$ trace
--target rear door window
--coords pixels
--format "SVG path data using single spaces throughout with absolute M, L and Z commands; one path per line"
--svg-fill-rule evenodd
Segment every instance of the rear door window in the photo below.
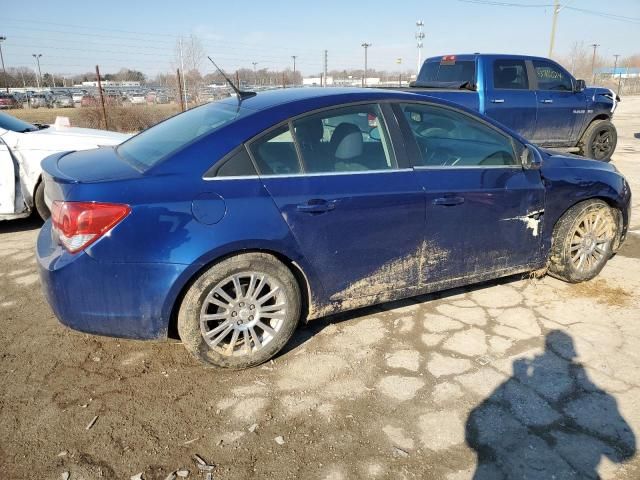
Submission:
M 288 124 L 279 127 L 271 131 L 251 144 L 250 149 L 261 175 L 288 175 L 300 173 L 301 169 L 296 149 L 295 143 Z
M 379 105 L 358 105 L 340 108 L 310 115 L 294 121 L 293 125 L 296 137 L 302 156 L 305 172 L 311 173 L 368 171 L 393 169 L 397 166 Z
M 529 87 L 525 62 L 521 60 L 501 59 L 494 61 L 493 67 L 493 81 L 495 89 L 518 89 L 527 90 Z

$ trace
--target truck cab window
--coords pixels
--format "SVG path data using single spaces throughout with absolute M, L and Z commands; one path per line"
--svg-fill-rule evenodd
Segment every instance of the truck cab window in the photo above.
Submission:
M 529 84 L 525 62 L 522 60 L 502 59 L 500 60 L 496 60 L 493 65 L 493 78 L 494 88 L 499 89 L 516 89 L 529 90 Z
M 551 62 L 540 60 L 534 60 L 533 64 L 538 82 L 538 90 L 573 91 L 572 81 L 568 74 L 563 71 L 559 66 Z

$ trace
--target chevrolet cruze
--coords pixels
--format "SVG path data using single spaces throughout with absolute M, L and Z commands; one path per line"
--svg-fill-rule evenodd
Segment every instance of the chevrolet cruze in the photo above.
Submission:
M 206 364 L 234 368 L 250 367 L 270 359 L 286 344 L 299 322 L 382 302 L 540 269 L 572 283 L 594 278 L 624 240 L 629 220 L 631 192 L 623 176 L 610 164 L 541 150 L 494 121 L 448 102 L 413 93 L 368 89 L 282 89 L 229 99 L 195 108 L 158 124 L 114 148 L 56 154 L 44 160 L 45 199 L 53 214 L 38 234 L 37 253 L 43 289 L 56 316 L 68 327 L 95 334 L 142 339 L 166 338 L 177 333 L 188 351 Z

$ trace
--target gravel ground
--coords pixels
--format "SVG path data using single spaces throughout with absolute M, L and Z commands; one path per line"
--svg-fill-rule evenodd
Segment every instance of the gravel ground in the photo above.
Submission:
M 68 471 L 71 479 L 127 479 L 143 471 L 143 479 L 163 479 L 179 468 L 190 470 L 189 478 L 205 478 L 192 458 L 195 453 L 214 466 L 213 479 L 266 478 L 270 479 L 427 478 L 448 479 L 501 478 L 495 465 L 511 470 L 511 478 L 640 478 L 640 460 L 636 451 L 640 427 L 640 146 L 640 97 L 624 99 L 615 118 L 621 141 L 613 162 L 626 174 L 636 193 L 631 233 L 623 249 L 594 281 L 572 286 L 547 277 L 539 280 L 517 277 L 371 308 L 313 323 L 299 331 L 285 352 L 269 364 L 240 373 L 201 368 L 178 343 L 149 343 L 88 336 L 60 326 L 41 295 L 33 254 L 39 224 L 32 220 L 0 223 L 0 385 L 0 477 L 4 479 L 60 479 Z

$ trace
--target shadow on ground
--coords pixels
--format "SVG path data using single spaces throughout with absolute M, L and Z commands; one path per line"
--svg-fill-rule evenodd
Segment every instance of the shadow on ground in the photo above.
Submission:
M 518 479 L 565 479 L 600 478 L 596 469 L 603 456 L 616 464 L 632 459 L 636 451 L 636 438 L 629 425 L 621 415 L 614 398 L 591 381 L 581 364 L 574 361 L 577 355 L 571 336 L 557 329 L 546 336 L 544 353 L 531 360 L 522 358 L 514 360 L 512 376 L 499 386 L 469 414 L 465 428 L 466 443 L 477 453 L 477 467 L 473 478 L 477 480 Z
M 10 220 L 0 221 L 0 234 L 5 233 L 11 233 L 27 231 L 32 230 L 36 230 L 42 227 L 43 221 L 35 216 L 32 216 L 27 218 L 14 220 Z

